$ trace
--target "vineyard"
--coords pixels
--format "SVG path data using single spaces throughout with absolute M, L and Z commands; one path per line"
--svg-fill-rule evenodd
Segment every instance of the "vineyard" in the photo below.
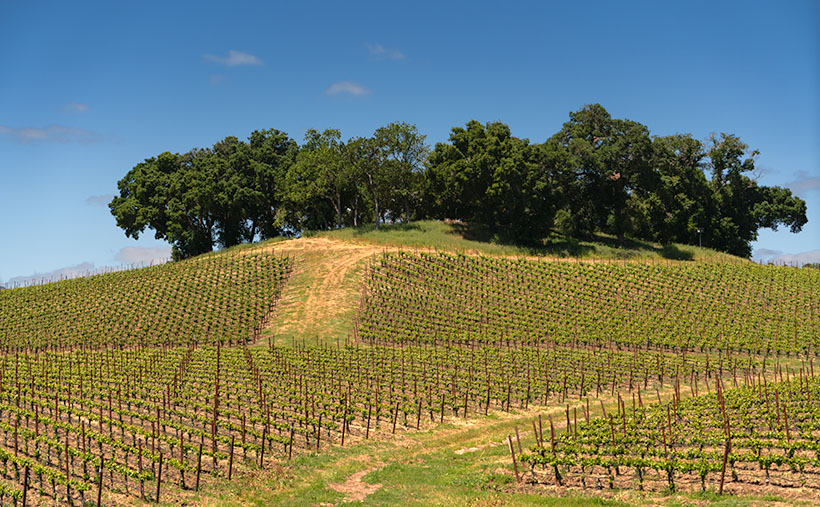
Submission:
M 664 492 L 684 491 L 769 492 L 771 487 L 796 488 L 815 498 L 820 491 L 820 382 L 815 377 L 813 360 L 820 336 L 816 292 L 820 277 L 816 271 L 756 266 L 750 263 L 608 262 L 557 262 L 425 252 L 396 252 L 374 261 L 366 274 L 356 333 L 362 343 L 469 349 L 493 347 L 514 351 L 525 365 L 539 364 L 530 352 L 561 347 L 573 354 L 583 350 L 633 352 L 635 361 L 614 376 L 628 379 L 625 396 L 613 387 L 606 397 L 594 382 L 574 397 L 553 400 L 565 409 L 555 420 L 539 417 L 507 437 L 517 481 L 570 491 L 628 489 Z M 576 370 L 588 379 L 602 378 L 598 365 L 588 356 Z M 699 357 L 685 371 L 663 366 L 667 361 L 684 362 Z M 670 370 L 675 372 L 665 390 L 661 377 Z M 663 356 L 665 362 L 652 364 L 652 351 Z M 586 393 L 605 401 L 590 406 Z M 540 380 L 549 377 L 536 368 Z M 546 396 L 538 404 L 551 406 Z M 779 362 L 789 356 L 789 367 Z
M 480 257 L 442 253 L 398 253 L 387 254 L 371 266 L 365 282 L 357 334 L 366 343 L 440 343 L 512 345 L 564 344 L 708 351 L 723 350 L 753 353 L 813 354 L 820 343 L 820 302 L 818 298 L 820 271 L 767 267 L 746 263 L 623 262 L 553 262 L 495 257 Z
M 590 494 L 621 490 L 660 493 L 710 490 L 739 494 L 791 489 L 808 498 L 820 498 L 820 375 L 815 377 L 818 332 L 817 271 L 728 263 L 547 261 L 428 252 L 391 252 L 369 259 L 348 249 L 349 258 L 366 264 L 353 334 L 344 342 L 289 340 L 268 329 L 294 266 L 311 258 L 289 254 L 286 243 L 276 243 L 277 253 L 249 247 L 148 268 L 0 292 L 0 504 L 51 505 L 55 504 L 196 503 L 205 492 L 242 485 L 304 466 L 317 456 L 389 444 L 440 433 L 440 428 L 488 428 L 486 475 L 502 467 L 516 482 L 480 494 L 519 495 L 526 491 Z M 329 243 L 322 252 L 324 263 L 335 252 Z M 488 429 L 497 426 L 507 432 L 501 438 Z
M 527 472 L 534 482 L 546 482 L 568 488 L 630 488 L 675 491 L 679 489 L 706 490 L 708 484 L 720 491 L 748 492 L 766 486 L 789 488 L 804 488 L 804 495 L 817 497 L 820 486 L 820 422 L 818 404 L 820 396 L 820 380 L 801 368 L 798 376 L 788 381 L 769 383 L 762 377 L 749 379 L 748 385 L 727 390 L 719 379 L 715 381 L 714 393 L 681 400 L 678 391 L 672 401 L 649 406 L 621 401 L 616 414 L 569 423 L 564 431 L 556 433 L 551 420 L 545 436 L 543 421 L 533 424 L 535 444 L 523 453 L 518 440 L 519 461 L 529 468 Z
M 178 345 L 192 343 L 243 343 L 256 334 L 260 325 L 273 307 L 290 269 L 290 259 L 244 250 L 202 256 L 187 261 L 69 280 L 43 285 L 0 292 L 0 349 L 7 351 L 30 349 L 62 349 L 76 347 L 96 348 L 113 346 L 150 345 Z
M 108 496 L 129 495 L 156 501 L 163 485 L 183 492 L 199 490 L 200 482 L 228 478 L 249 467 L 264 467 L 306 451 L 317 451 L 324 446 L 347 445 L 383 434 L 429 426 L 446 420 L 553 403 L 602 397 L 614 392 L 664 389 L 689 378 L 703 389 L 705 378 L 728 374 L 753 376 L 762 366 L 733 358 L 713 360 L 654 352 L 630 353 L 590 350 L 403 347 L 294 348 L 191 347 L 119 349 L 7 355 L 0 364 L 0 428 L 3 432 L 3 485 L 13 497 L 21 494 L 14 483 L 34 486 L 29 493 L 51 499 L 80 500 L 105 488 Z

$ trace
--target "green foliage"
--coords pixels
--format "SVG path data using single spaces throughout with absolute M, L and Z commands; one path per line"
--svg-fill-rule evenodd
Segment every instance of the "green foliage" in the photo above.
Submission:
M 250 339 L 276 300 L 290 267 L 290 260 L 259 252 L 239 250 L 163 265 L 64 281 L 33 287 L 1 291 L 0 296 L 0 347 L 6 350 L 58 348 L 81 346 L 89 347 L 205 343 L 219 341 L 240 343 Z
M 570 114 L 570 119 L 547 143 L 546 164 L 551 167 L 567 206 L 573 216 L 584 217 L 576 227 L 580 232 L 591 232 L 595 229 L 605 230 L 616 235 L 623 245 L 625 233 L 632 232 L 635 210 L 629 204 L 630 197 L 652 190 L 653 178 L 651 167 L 652 144 L 647 127 L 633 121 L 612 119 L 607 111 L 596 103 Z
M 416 126 L 402 122 L 394 122 L 376 130 L 373 139 L 379 157 L 378 161 L 381 168 L 380 186 L 388 188 L 392 202 L 393 218 L 398 218 L 396 211 L 402 208 L 404 222 L 409 222 L 412 218 L 412 206 L 418 205 L 423 190 L 421 172 L 427 161 L 429 149 L 425 142 L 426 136 L 420 134 Z M 377 224 L 380 217 L 376 217 Z
M 666 487 L 673 489 L 697 479 L 703 492 L 708 482 L 716 489 L 723 466 L 723 456 L 727 457 L 725 483 L 768 484 L 772 475 L 772 484 L 818 484 L 813 470 L 819 465 L 817 431 L 819 414 L 815 401 L 820 394 L 820 381 L 808 372 L 790 381 L 765 383 L 760 380 L 764 375 L 782 373 L 782 365 L 770 363 L 768 368 L 757 365 L 743 371 L 759 377 L 733 388 L 728 380 L 712 379 L 712 391 L 684 399 L 679 385 L 671 401 L 649 405 L 621 399 L 615 413 L 592 418 L 577 419 L 571 430 L 543 438 L 521 455 L 521 461 L 535 470 L 536 465 L 559 467 L 565 477 L 611 475 L 611 468 L 620 467 L 620 476 L 634 471 L 635 481 L 649 489 L 662 490 Z M 727 452 L 726 441 L 731 439 L 731 446 Z M 669 482 L 660 479 L 662 471 Z M 643 482 L 648 475 L 652 481 Z
M 756 181 L 745 174 L 754 171 L 754 158 L 759 152 L 751 150 L 734 135 L 722 134 L 710 137 L 710 145 L 707 150 L 708 160 L 707 167 L 712 175 L 711 184 L 712 190 L 711 199 L 707 207 L 707 225 L 704 232 L 709 246 L 737 255 L 747 257 L 751 255 L 750 243 L 757 238 L 758 229 L 762 227 L 776 229 L 781 225 L 789 226 L 792 232 L 799 232 L 807 221 L 805 201 L 791 195 L 790 190 L 777 187 L 765 187 L 757 185 Z
M 288 170 L 285 199 L 288 216 L 288 225 L 299 230 L 306 228 L 329 228 L 332 224 L 336 227 L 342 227 L 343 207 L 343 196 L 349 189 L 352 178 L 351 166 L 347 164 L 344 155 L 344 145 L 341 141 L 341 135 L 338 130 L 330 129 L 320 132 L 310 128 L 305 136 L 305 142 L 296 159 L 296 163 Z M 325 210 L 328 206 L 332 209 L 334 218 L 330 220 Z
M 215 245 L 226 247 L 260 238 L 264 239 L 282 234 L 282 230 L 276 227 L 275 216 L 278 208 L 280 188 L 287 168 L 292 164 L 298 145 L 283 133 L 275 130 L 253 131 L 248 144 L 230 136 L 209 149 L 195 149 L 183 155 L 164 153 L 138 164 L 118 183 L 119 193 L 109 204 L 110 211 L 127 236 L 137 239 L 147 228 L 154 230 L 155 238 L 166 240 L 173 245 L 173 258 L 180 259 L 211 251 Z
M 598 103 L 573 112 L 558 132 L 539 145 L 513 136 L 509 127 L 501 122 L 480 123 L 474 120 L 452 129 L 447 143 L 438 143 L 431 152 L 415 125 L 397 122 L 378 128 L 371 137 L 342 140 L 341 131 L 308 129 L 302 147 L 277 130 L 255 131 L 245 143 L 230 136 L 206 150 L 195 149 L 184 155 L 165 153 L 137 165 L 119 183 L 120 194 L 108 206 L 127 236 L 136 238 L 148 228 L 173 245 L 174 259 L 211 251 L 216 246 L 229 246 L 271 237 L 375 223 L 377 229 L 385 222 L 406 224 L 415 218 L 453 219 L 483 224 L 503 240 L 526 245 L 540 244 L 554 226 L 579 240 L 601 232 L 615 236 L 620 247 L 627 247 L 627 237 L 663 243 L 699 244 L 747 258 L 759 229 L 785 226 L 798 233 L 806 222 L 806 203 L 784 188 L 759 186 L 753 177 L 756 153 L 732 134 L 712 135 L 706 145 L 688 135 L 651 138 L 649 128 L 632 120 L 614 118 Z
M 403 253 L 385 255 L 368 272 L 358 331 L 364 341 L 380 343 L 406 343 L 453 342 L 463 344 L 523 344 L 531 346 L 559 343 L 590 346 L 655 347 L 690 350 L 730 350 L 760 353 L 813 353 L 820 345 L 818 316 L 803 310 L 813 304 L 820 279 L 814 271 L 740 263 L 622 262 L 576 262 L 531 260 L 432 253 Z
M 429 214 L 433 216 L 459 218 L 487 224 L 493 233 L 498 229 L 507 231 L 511 237 L 519 241 L 528 242 L 544 236 L 552 224 L 553 205 L 546 174 L 535 161 L 534 151 L 527 141 L 512 136 L 508 126 L 498 122 L 482 125 L 476 121 L 469 121 L 465 128 L 453 128 L 449 138 L 450 144 L 438 143 L 431 154 L 427 173 Z

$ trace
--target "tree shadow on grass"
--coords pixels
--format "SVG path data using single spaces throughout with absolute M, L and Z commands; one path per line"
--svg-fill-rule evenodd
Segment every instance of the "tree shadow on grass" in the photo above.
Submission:
M 485 243 L 493 243 L 518 248 L 528 255 L 539 256 L 570 257 L 579 257 L 591 253 L 595 248 L 591 245 L 582 244 L 578 239 L 571 237 L 553 233 L 547 238 L 542 238 L 529 242 L 523 242 L 510 236 L 503 231 L 493 233 L 486 225 L 477 223 L 452 223 L 453 232 L 467 240 Z
M 376 228 L 375 224 L 366 224 L 355 228 L 351 228 L 353 236 L 360 236 L 378 231 L 387 233 L 392 232 L 404 232 L 421 230 L 421 226 L 414 222 L 408 223 L 383 223 L 379 229 Z
M 622 248 L 619 244 L 617 238 L 608 235 L 596 233 L 586 238 L 578 238 L 566 235 L 553 231 L 545 238 L 541 238 L 532 242 L 522 242 L 506 235 L 502 232 L 492 233 L 486 225 L 477 223 L 453 223 L 452 227 L 454 232 L 467 240 L 513 246 L 523 250 L 530 255 L 564 257 L 581 257 L 592 254 L 597 250 L 596 245 L 600 245 L 611 249 L 611 255 L 616 258 L 629 259 L 643 256 L 648 253 L 654 253 L 663 258 L 674 260 L 693 260 L 694 256 L 693 252 L 680 249 L 677 245 L 670 244 L 661 246 L 645 241 L 627 238 Z
M 663 246 L 660 250 L 660 255 L 665 258 L 669 259 L 678 260 L 684 260 L 688 261 L 694 259 L 694 255 L 693 252 L 687 251 L 682 250 L 675 245 L 669 244 Z

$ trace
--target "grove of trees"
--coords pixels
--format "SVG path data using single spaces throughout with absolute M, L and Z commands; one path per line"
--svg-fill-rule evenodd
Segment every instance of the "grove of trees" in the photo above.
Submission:
M 416 126 L 398 121 L 377 129 L 371 137 L 343 140 L 340 130 L 308 130 L 301 146 L 285 133 L 274 129 L 254 131 L 246 142 L 230 136 L 210 147 L 181 154 L 163 153 L 135 165 L 118 184 L 119 192 L 108 207 L 128 237 L 138 238 L 147 229 L 173 245 L 173 256 L 178 259 L 245 242 L 315 230 L 429 218 L 455 218 L 485 224 L 492 233 L 520 243 L 538 243 L 554 229 L 578 238 L 602 231 L 616 236 L 622 245 L 627 236 L 652 241 L 698 244 L 748 258 L 759 228 L 787 227 L 798 233 L 806 222 L 806 203 L 783 187 L 759 185 L 754 176 L 756 152 L 732 134 L 711 135 L 704 143 L 690 135 L 652 136 L 646 126 L 632 120 L 616 119 L 596 103 L 573 112 L 558 132 L 539 144 L 513 136 L 508 126 L 497 121 L 484 124 L 474 121 L 452 129 L 448 141 L 430 148 Z

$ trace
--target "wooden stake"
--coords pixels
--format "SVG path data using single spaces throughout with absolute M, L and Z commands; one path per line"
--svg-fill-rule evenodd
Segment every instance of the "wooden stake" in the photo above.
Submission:
M 156 503 L 158 504 L 160 500 L 160 494 L 161 482 L 162 472 L 163 454 L 164 453 L 160 452 L 158 467 L 157 481 L 156 494 Z
M 317 439 L 316 446 L 317 452 L 320 448 L 321 428 L 322 414 L 320 411 L 318 422 L 317 431 Z M 344 438 L 344 427 L 343 425 L 342 434 L 342 444 L 343 446 Z
M 368 411 L 366 427 L 366 439 L 370 438 L 369 437 L 369 433 L 371 416 L 371 410 L 372 406 L 368 403 Z
M 101 503 L 101 496 L 103 476 L 103 463 L 104 463 L 102 455 L 100 457 L 100 463 L 98 481 L 98 485 L 97 498 L 96 503 L 97 507 L 100 507 Z
M 293 443 L 295 429 L 293 424 L 291 422 L 290 443 L 289 441 L 288 452 L 288 457 L 289 461 L 292 457 Z
M 22 506 L 27 507 L 27 494 L 29 479 L 29 467 L 30 466 L 26 465 L 24 471 L 24 479 L 22 497 Z
M 723 493 L 726 469 L 728 457 L 731 449 L 731 436 L 727 436 L 724 452 L 722 465 L 720 482 L 719 489 L 719 494 L 722 495 Z
M 259 459 L 260 457 L 259 464 L 260 468 L 263 468 L 263 460 L 264 456 L 265 444 L 267 433 L 267 424 L 265 424 L 263 428 L 262 443 L 260 451 L 260 454 Z
M 199 491 L 200 480 L 201 470 L 201 461 L 203 449 L 203 445 L 202 440 L 199 447 L 197 463 L 197 471 L 196 480 L 195 491 Z
M 232 435 L 229 458 L 229 463 L 228 480 L 230 481 L 232 477 L 232 464 L 233 466 L 234 451 L 235 437 L 236 436 Z
M 342 425 L 341 446 L 344 446 L 344 442 L 346 429 L 346 425 L 347 421 L 346 422 L 347 412 L 347 406 L 345 406 L 345 409 L 343 415 L 342 421 Z M 321 413 L 320 416 L 321 418 Z
M 511 435 L 508 434 L 508 440 L 513 462 L 516 481 L 516 483 L 520 483 L 519 475 L 515 453 Z
M 443 423 L 444 411 L 444 406 L 445 396 L 442 392 L 441 398 L 441 402 L 440 419 L 440 423 Z

